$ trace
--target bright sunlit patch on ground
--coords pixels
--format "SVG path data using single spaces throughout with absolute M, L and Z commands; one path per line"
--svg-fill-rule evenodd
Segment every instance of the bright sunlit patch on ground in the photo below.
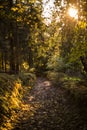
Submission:
M 68 11 L 68 14 L 73 18 L 78 19 L 78 10 L 76 8 L 72 7 L 70 7 Z
M 29 101 L 31 101 L 35 98 L 32 96 L 31 96 L 29 97 Z
M 43 85 L 44 83 L 44 87 L 45 85 L 46 87 L 51 85 L 52 84 L 48 81 L 44 81 Z

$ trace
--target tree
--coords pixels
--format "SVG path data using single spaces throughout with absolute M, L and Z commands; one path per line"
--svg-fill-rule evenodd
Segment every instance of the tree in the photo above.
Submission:
M 6 33 L 4 31 L 4 36 L 2 31 L 0 31 L 1 35 L 1 42 L 5 40 L 7 45 L 5 45 L 5 42 L 3 43 L 5 46 L 7 51 L 8 61 L 8 63 L 10 70 L 11 73 L 18 73 L 20 70 L 20 68 L 23 63 L 23 62 L 27 62 L 31 68 L 32 67 L 33 67 L 34 61 L 35 63 L 34 53 L 36 53 L 35 50 L 36 39 L 38 39 L 38 41 L 42 43 L 42 37 L 41 30 L 42 30 L 44 25 L 42 21 L 42 16 L 41 18 L 42 10 L 41 12 L 42 8 L 41 5 L 39 1 L 38 2 L 26 1 L 23 2 L 19 0 L 15 1 L 9 1 L 5 0 L 7 1 L 2 2 L 1 8 L 1 12 L 0 16 L 1 20 L 0 24 L 3 31 L 3 27 L 5 27 Z M 3 56 L 2 59 L 2 66 L 4 66 L 5 59 L 4 61 Z M 7 21 L 5 22 L 3 24 L 3 21 Z M 1 54 L 2 56 L 2 51 L 1 50 Z M 2 47 L 1 48 L 2 50 Z
M 87 35 L 86 28 L 86 23 L 87 15 L 86 10 L 87 2 L 84 0 L 85 1 L 79 0 L 81 1 L 74 1 L 76 0 L 71 1 L 65 0 L 64 3 L 60 3 L 63 1 L 55 1 L 55 12 L 54 16 L 56 14 L 58 20 L 56 21 L 59 23 L 60 27 L 59 26 L 60 30 L 61 37 L 60 54 L 60 58 L 61 56 L 65 64 L 65 66 L 69 67 L 69 64 L 71 67 L 71 64 L 75 66 L 74 67 L 76 70 L 75 64 L 77 67 L 77 61 L 78 63 L 78 68 L 79 66 L 80 64 L 80 70 L 82 65 L 83 66 L 82 68 L 84 67 L 85 72 L 87 71 L 86 66 L 87 66 L 86 53 L 87 47 L 86 49 L 87 44 L 86 46 L 87 40 L 86 42 L 87 38 L 86 39 Z M 66 12 L 68 12 L 68 8 L 71 6 L 75 6 L 77 7 L 79 12 L 78 13 L 79 16 L 78 17 L 79 19 L 77 20 L 69 16 L 70 15 Z M 66 69 L 68 69 L 67 67 Z

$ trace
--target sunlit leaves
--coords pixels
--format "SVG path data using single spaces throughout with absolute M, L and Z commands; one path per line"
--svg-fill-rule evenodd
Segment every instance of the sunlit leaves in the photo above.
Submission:
M 19 10 L 18 9 L 17 7 L 12 7 L 11 10 L 15 12 Z
M 7 125 L 14 111 L 14 109 L 15 109 L 19 108 L 20 98 L 19 94 L 20 92 L 18 91 L 22 90 L 21 88 L 21 84 L 18 82 L 17 81 L 14 77 L 15 76 L 11 76 L 6 74 L 0 74 L 0 91 L 1 89 L 0 98 L 0 121 L 1 125 L 0 123 L 0 129 L 2 125 L 3 129 L 4 129 L 5 125 L 7 127 L 10 127 Z M 11 125 L 10 123 L 9 125 Z
M 25 70 L 29 69 L 29 66 L 27 62 L 24 62 L 22 65 Z
M 83 21 L 78 21 L 78 24 L 80 28 L 85 29 L 86 29 L 87 25 L 87 23 Z
M 60 31 L 59 29 L 60 35 L 60 49 L 59 47 L 60 51 L 60 56 L 62 56 L 62 57 L 66 63 L 66 64 L 70 63 L 74 63 L 78 62 L 79 65 L 80 59 L 81 57 L 87 57 L 87 25 L 86 20 L 87 22 L 87 17 L 86 12 L 87 12 L 85 7 L 87 6 L 87 2 L 84 0 L 85 1 L 79 0 L 81 1 L 74 1 L 76 0 L 71 1 L 65 0 L 63 4 L 65 5 L 63 6 L 61 6 L 61 2 L 59 1 L 55 1 L 56 9 L 56 10 L 54 15 L 54 17 L 57 11 L 57 16 L 59 21 L 56 22 L 61 24 L 59 24 Z M 70 14 L 68 14 L 68 8 L 71 6 L 76 7 L 76 8 L 78 11 L 78 17 L 79 18 L 75 19 L 71 17 L 71 16 L 76 13 L 74 12 L 71 10 L 71 14 L 73 12 L 73 13 L 70 17 Z M 86 63 L 86 58 L 85 58 L 84 62 Z

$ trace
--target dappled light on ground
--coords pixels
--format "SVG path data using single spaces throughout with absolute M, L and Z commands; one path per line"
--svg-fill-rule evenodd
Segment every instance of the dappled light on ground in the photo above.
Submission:
M 49 86 L 50 88 L 51 83 L 49 81 L 45 81 L 44 80 L 43 85 L 47 87 Z
M 31 101 L 35 98 L 32 96 L 31 96 L 29 97 L 29 101 Z

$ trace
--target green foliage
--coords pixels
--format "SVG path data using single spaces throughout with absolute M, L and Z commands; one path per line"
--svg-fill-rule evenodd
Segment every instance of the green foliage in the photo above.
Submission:
M 65 64 L 61 66 L 60 60 L 59 63 L 61 67 L 62 71 L 64 66 L 64 70 L 67 71 L 69 70 L 71 74 L 73 71 L 73 69 L 82 72 L 84 67 L 84 70 L 86 73 L 87 69 L 86 70 L 87 62 L 87 54 L 86 56 L 87 50 L 87 32 L 86 25 L 87 27 L 86 21 L 87 17 L 86 5 L 86 1 L 69 1 L 65 0 L 62 7 L 61 6 L 61 2 L 59 1 L 55 1 L 55 5 L 58 10 L 56 10 L 54 15 L 57 13 L 60 19 L 60 20 L 56 22 L 58 22 L 61 29 L 59 32 L 60 32 L 61 39 L 60 52 L 60 57 L 62 57 L 64 63 Z M 78 20 L 75 19 L 70 17 L 67 12 L 70 5 L 73 6 L 75 6 L 78 10 Z M 84 60 L 81 60 L 81 56 L 82 58 Z M 78 5 L 80 6 L 77 6 Z
M 22 84 L 22 85 L 27 86 L 33 86 L 36 79 L 36 78 L 35 74 L 29 73 L 19 73 L 19 79 L 21 80 Z
M 75 35 L 73 41 L 73 45 L 70 56 L 72 58 L 69 60 L 73 61 L 77 61 L 76 60 L 80 59 L 81 56 L 85 56 L 86 55 L 87 45 L 87 38 L 86 40 L 87 35 L 86 24 L 86 22 L 79 22 L 78 25 L 77 29 L 76 27 Z
M 79 105 L 81 105 L 85 112 L 86 110 L 85 106 L 86 108 L 87 106 L 87 84 L 85 79 L 84 81 L 84 77 L 78 77 L 78 75 L 76 76 L 71 76 L 64 73 L 59 72 L 49 71 L 47 77 L 48 75 L 48 77 L 52 82 L 55 86 L 56 87 L 61 87 L 66 90 L 67 94 L 71 96 L 72 100 L 74 100 L 74 104 L 75 103 Z
M 66 67 L 68 69 L 67 65 L 65 64 L 67 63 L 65 63 L 63 58 L 57 55 L 53 55 L 49 60 L 47 66 L 48 70 L 51 70 L 55 72 L 66 72 Z
M 64 82 L 63 87 L 67 90 L 68 94 L 69 94 L 73 97 L 74 101 L 75 101 L 80 105 L 82 105 L 82 107 L 86 107 L 87 101 L 87 85 L 85 80 L 77 77 L 66 77 L 64 80 Z
M 80 77 L 81 77 L 82 67 L 82 65 L 80 61 L 70 62 L 71 61 L 66 61 L 65 58 L 59 57 L 61 56 L 53 55 L 54 56 L 50 58 L 47 64 L 47 68 L 49 71 L 49 72 L 53 71 L 51 72 L 57 73 L 61 73 L 61 72 L 66 74 L 70 76 L 75 76 L 73 75 Z

